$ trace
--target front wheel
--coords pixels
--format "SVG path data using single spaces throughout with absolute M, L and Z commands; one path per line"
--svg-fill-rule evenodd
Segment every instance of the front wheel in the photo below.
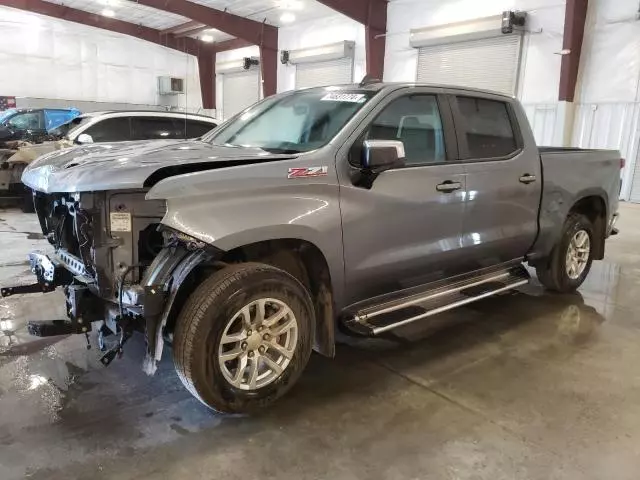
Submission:
M 539 280 L 547 289 L 562 293 L 568 293 L 576 291 L 584 281 L 590 270 L 593 259 L 594 232 L 592 223 L 585 215 L 575 213 L 569 215 L 565 223 L 559 243 L 555 246 L 549 259 L 544 265 L 536 267 L 536 272 Z
M 215 273 L 201 284 L 188 299 L 178 319 L 174 337 L 174 361 L 178 375 L 187 389 L 204 404 L 217 412 L 238 413 L 251 411 L 269 404 L 285 394 L 293 385 L 306 365 L 311 353 L 314 312 L 310 296 L 304 287 L 292 276 L 282 270 L 263 264 L 247 263 L 227 267 Z

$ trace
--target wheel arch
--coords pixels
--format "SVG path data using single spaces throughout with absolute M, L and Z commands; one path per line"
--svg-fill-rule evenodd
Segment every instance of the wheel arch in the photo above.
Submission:
M 220 260 L 225 263 L 256 262 L 264 263 L 284 270 L 302 283 L 308 291 L 312 299 L 315 312 L 314 339 L 313 348 L 319 353 L 331 357 L 335 355 L 335 315 L 336 307 L 335 303 L 332 273 L 328 260 L 322 250 L 312 242 L 298 238 L 273 238 L 266 240 L 240 245 L 225 252 Z
M 600 260 L 604 258 L 606 231 L 608 215 L 608 204 L 606 198 L 606 193 L 600 192 L 592 192 L 584 195 L 574 202 L 574 203 L 567 213 L 567 217 L 574 213 L 578 213 L 584 215 L 591 221 L 594 231 L 594 260 Z

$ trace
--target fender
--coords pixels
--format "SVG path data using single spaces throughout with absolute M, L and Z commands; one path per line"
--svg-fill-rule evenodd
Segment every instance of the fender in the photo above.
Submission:
M 542 199 L 540 210 L 540 229 L 539 238 L 534 247 L 529 257 L 533 262 L 546 259 L 558 241 L 562 233 L 563 226 L 571 209 L 582 200 L 589 197 L 596 197 L 601 199 L 605 206 L 605 218 L 607 222 L 610 217 L 611 211 L 608 194 L 603 188 L 597 187 L 583 189 L 574 195 L 567 191 L 559 188 L 545 192 Z
M 163 336 L 163 330 L 172 312 L 174 303 L 178 292 L 183 283 L 190 273 L 199 265 L 214 257 L 215 252 L 208 250 L 189 251 L 182 247 L 167 247 L 162 250 L 151 265 L 141 283 L 145 290 L 145 313 L 147 344 L 147 351 L 142 369 L 149 375 L 153 375 L 157 368 L 157 364 L 161 359 L 164 345 Z M 161 308 L 154 308 L 154 298 L 158 298 Z
M 334 164 L 326 170 L 326 176 L 319 177 L 289 178 L 289 169 L 293 164 L 297 167 L 321 167 L 317 163 L 299 158 L 294 162 L 284 160 L 277 162 L 240 166 L 212 171 L 197 172 L 166 178 L 151 188 L 147 195 L 147 199 L 163 199 L 166 203 L 166 212 L 161 224 L 189 235 L 223 251 L 228 251 L 251 244 L 268 240 L 287 239 L 303 240 L 316 246 L 323 255 L 329 268 L 335 305 L 338 310 L 342 307 L 344 284 L 344 264 L 342 238 L 342 224 L 339 203 L 339 186 Z

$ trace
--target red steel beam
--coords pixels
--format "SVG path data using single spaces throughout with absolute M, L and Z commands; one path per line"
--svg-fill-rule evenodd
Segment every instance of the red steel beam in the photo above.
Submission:
M 214 51 L 213 45 L 207 45 L 190 38 L 177 38 L 171 34 L 163 35 L 159 30 L 87 12 L 40 0 L 0 0 L 0 5 L 6 6 L 81 24 L 128 35 L 183 52 L 195 55 L 204 50 Z
M 185 31 L 192 30 L 199 27 L 201 27 L 204 25 L 202 23 L 195 21 L 189 21 L 182 24 L 177 25 L 173 27 L 168 28 L 161 30 L 161 34 L 172 34 L 181 33 Z
M 253 45 L 252 43 L 240 38 L 235 38 L 228 40 L 222 41 L 214 44 L 216 52 L 220 52 L 242 48 Z
M 208 109 L 216 109 L 216 83 L 215 60 L 215 54 L 211 52 L 202 52 L 197 57 L 198 62 L 199 78 L 202 98 L 203 108 Z
M 563 44 L 563 49 L 570 52 L 562 57 L 559 90 L 559 100 L 564 101 L 573 102 L 574 101 L 579 69 L 581 52 L 588 5 L 588 0 L 567 0 L 565 10 L 565 18 Z
M 238 38 L 259 46 L 260 50 L 263 82 L 263 92 L 265 97 L 276 93 L 277 79 L 278 45 L 278 28 L 270 25 L 243 17 L 224 11 L 217 10 L 209 7 L 185 0 L 135 0 L 140 4 L 183 16 L 190 19 L 204 24 Z
M 366 60 L 366 64 L 367 74 L 379 79 L 383 79 L 387 23 L 387 0 L 319 0 L 319 2 L 360 23 L 365 26 Z
M 139 4 L 144 5 L 183 16 L 229 34 L 235 37 L 242 38 L 256 45 L 277 49 L 278 31 L 276 27 L 259 22 L 227 12 L 218 10 L 186 0 L 136 0 Z

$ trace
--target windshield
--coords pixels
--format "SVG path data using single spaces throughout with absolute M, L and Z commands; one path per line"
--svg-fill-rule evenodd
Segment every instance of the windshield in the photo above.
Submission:
M 6 119 L 15 114 L 17 110 L 15 109 L 8 109 L 4 111 L 1 111 L 0 114 L 0 123 L 4 123 Z
M 251 147 L 256 147 L 275 153 L 295 153 L 311 151 L 328 143 L 348 121 L 376 93 L 369 91 L 353 91 L 316 89 L 296 92 L 292 94 L 269 99 L 252 107 L 202 139 L 215 144 Z

